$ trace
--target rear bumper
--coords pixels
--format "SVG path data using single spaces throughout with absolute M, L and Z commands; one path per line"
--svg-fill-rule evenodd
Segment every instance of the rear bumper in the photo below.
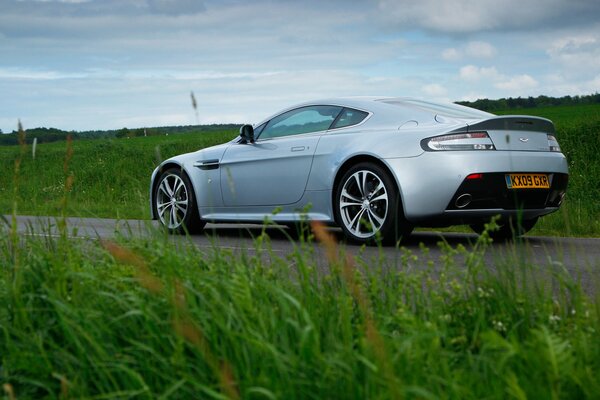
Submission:
M 547 152 L 483 151 L 449 151 L 445 152 L 426 152 L 417 157 L 388 159 L 384 159 L 395 176 L 399 188 L 405 215 L 408 220 L 415 222 L 440 220 L 460 220 L 462 215 L 467 220 L 486 218 L 495 215 L 515 215 L 523 212 L 517 200 L 514 207 L 510 206 L 514 192 L 506 195 L 504 200 L 494 204 L 490 203 L 478 209 L 475 204 L 470 209 L 453 209 L 449 207 L 468 175 L 478 173 L 502 176 L 507 172 L 540 173 L 551 174 L 555 177 L 560 176 L 568 177 L 568 168 L 566 159 L 563 154 Z M 531 201 L 526 217 L 533 217 L 553 212 L 558 208 L 557 203 L 548 202 L 550 194 L 540 195 L 544 201 Z M 496 181 L 493 190 L 506 191 L 506 183 Z M 563 178 L 552 181 L 558 184 Z
M 549 173 L 550 189 L 508 189 L 505 179 L 506 173 L 486 173 L 480 179 L 464 180 L 453 196 L 446 208 L 447 211 L 500 209 L 505 210 L 523 210 L 553 208 L 558 208 L 561 204 L 567 188 L 568 180 L 568 175 L 561 173 Z

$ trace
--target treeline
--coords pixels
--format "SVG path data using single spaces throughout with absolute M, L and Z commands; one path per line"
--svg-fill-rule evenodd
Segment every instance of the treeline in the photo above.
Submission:
M 212 124 L 210 125 L 200 125 L 178 126 L 151 128 L 139 128 L 133 129 L 123 128 L 114 132 L 114 136 L 118 138 L 131 137 L 156 136 L 172 134 L 179 134 L 203 132 L 210 132 L 237 129 L 241 126 L 237 124 Z
M 480 99 L 473 101 L 458 101 L 457 104 L 475 108 L 484 111 L 499 111 L 515 109 L 558 106 L 577 105 L 600 104 L 600 93 L 596 93 L 591 95 L 575 96 L 551 97 L 542 95 L 535 97 L 531 97 L 503 98 L 495 100 L 485 99 Z
M 55 128 L 35 128 L 25 130 L 25 142 L 30 145 L 36 137 L 38 143 L 46 143 L 66 140 L 69 135 L 75 140 L 84 139 L 113 138 L 123 138 L 177 134 L 220 131 L 227 130 L 234 130 L 239 128 L 239 124 L 212 124 L 210 125 L 170 126 L 164 127 L 142 128 L 129 129 L 127 128 L 116 130 L 73 131 L 66 131 Z M 11 133 L 5 134 L 0 134 L 0 145 L 15 145 L 19 144 L 19 135 L 17 130 Z
M 69 133 L 75 139 L 79 138 L 79 133 L 75 132 L 69 132 L 54 128 L 35 128 L 25 131 L 25 143 L 31 144 L 34 138 L 37 138 L 38 143 L 45 143 L 65 140 Z M 0 145 L 14 145 L 19 144 L 19 136 L 17 131 L 13 131 L 12 133 L 4 134 L 0 135 Z

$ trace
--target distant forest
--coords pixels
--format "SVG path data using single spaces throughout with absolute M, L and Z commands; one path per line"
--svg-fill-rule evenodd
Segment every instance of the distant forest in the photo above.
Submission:
M 39 143 L 45 143 L 64 140 L 70 134 L 73 139 L 118 138 L 175 134 L 183 134 L 192 132 L 232 130 L 238 129 L 240 125 L 236 124 L 214 124 L 206 125 L 175 126 L 131 129 L 123 128 L 118 130 L 94 131 L 66 131 L 54 128 L 35 128 L 26 130 L 26 142 L 30 144 L 35 137 Z M 495 100 L 485 99 L 480 99 L 473 101 L 460 101 L 455 103 L 486 111 L 498 111 L 542 107 L 579 105 L 600 104 L 600 93 L 590 95 L 555 97 L 544 96 L 532 97 L 503 98 Z M 13 131 L 12 133 L 0 134 L 0 145 L 18 145 L 18 131 Z
M 124 128 L 118 130 L 92 131 L 66 131 L 54 128 L 35 128 L 25 130 L 25 139 L 26 143 L 31 144 L 36 137 L 38 143 L 46 143 L 65 140 L 69 134 L 74 140 L 83 139 L 112 138 L 120 138 L 177 134 L 182 134 L 194 132 L 206 132 L 230 130 L 234 130 L 239 128 L 240 124 L 213 124 L 211 125 L 169 126 L 165 127 L 141 128 L 132 129 Z M 18 130 L 11 133 L 5 134 L 0 134 L 0 145 L 15 145 L 19 143 L 18 138 Z
M 575 96 L 551 97 L 542 95 L 537 97 L 531 97 L 503 98 L 496 100 L 484 99 L 480 99 L 473 101 L 459 101 L 455 103 L 458 104 L 478 109 L 484 111 L 500 111 L 517 109 L 558 106 L 600 104 L 600 93 L 596 93 L 591 95 Z

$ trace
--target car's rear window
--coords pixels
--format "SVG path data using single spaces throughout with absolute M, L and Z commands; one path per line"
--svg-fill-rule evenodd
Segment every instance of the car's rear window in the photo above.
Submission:
M 344 108 L 339 116 L 335 122 L 330 128 L 331 129 L 341 128 L 356 125 L 362 122 L 369 114 L 366 112 L 350 108 Z
M 428 111 L 434 114 L 452 118 L 464 118 L 468 119 L 489 117 L 491 114 L 471 108 L 454 104 L 436 104 L 418 100 L 390 99 L 388 100 L 381 100 L 382 102 L 387 104 L 408 107 L 413 107 Z

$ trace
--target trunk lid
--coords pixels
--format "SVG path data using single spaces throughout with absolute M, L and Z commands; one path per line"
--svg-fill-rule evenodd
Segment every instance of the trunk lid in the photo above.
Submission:
M 525 116 L 498 116 L 468 125 L 468 132 L 484 131 L 487 132 L 497 150 L 524 151 L 550 151 L 548 139 L 548 134 L 554 135 L 555 130 L 553 123 L 549 120 L 544 118 Z

